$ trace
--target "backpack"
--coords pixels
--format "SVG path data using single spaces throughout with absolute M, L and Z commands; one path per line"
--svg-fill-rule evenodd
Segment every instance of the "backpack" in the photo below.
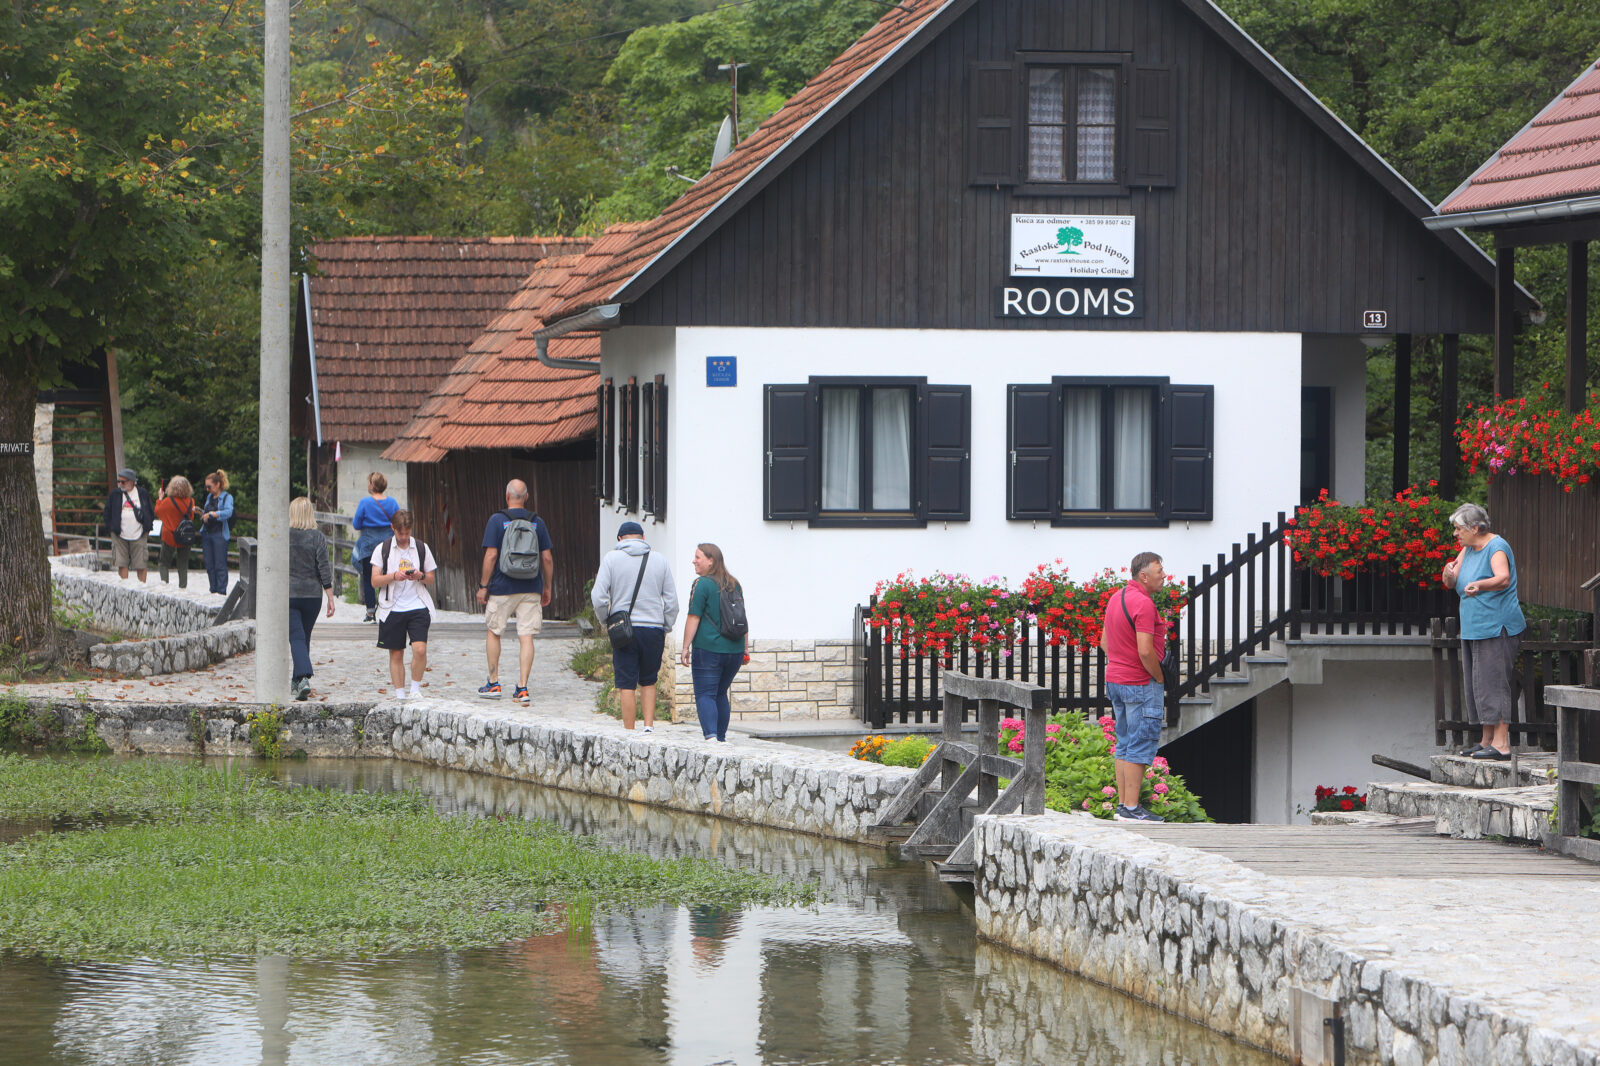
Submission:
M 195 508 L 191 497 L 188 514 L 179 521 L 172 532 L 173 540 L 180 546 L 192 546 L 196 541 L 198 534 L 193 518 Z
M 748 633 L 748 621 L 741 589 L 737 588 L 730 590 L 719 587 L 719 630 L 722 636 L 731 640 L 742 640 Z
M 537 579 L 541 574 L 541 553 L 536 523 L 537 518 L 512 518 L 507 511 L 496 512 L 505 516 L 508 520 L 503 528 L 501 546 L 498 558 L 498 569 L 505 577 L 516 580 L 526 580 Z

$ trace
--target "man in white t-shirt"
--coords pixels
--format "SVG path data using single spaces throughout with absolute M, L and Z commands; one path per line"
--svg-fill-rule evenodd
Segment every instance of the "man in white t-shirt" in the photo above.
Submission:
M 411 511 L 401 509 L 390 520 L 395 535 L 374 549 L 371 559 L 371 584 L 378 593 L 378 646 L 389 651 L 391 678 L 397 700 L 420 698 L 422 681 L 426 667 L 426 645 L 429 628 L 435 609 L 430 590 L 435 585 L 436 561 L 426 544 L 411 535 L 413 524 Z M 408 641 L 412 649 L 411 679 L 408 691 L 405 682 L 405 649 Z

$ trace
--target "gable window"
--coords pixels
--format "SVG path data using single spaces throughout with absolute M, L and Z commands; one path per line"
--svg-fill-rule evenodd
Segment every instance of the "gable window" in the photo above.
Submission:
M 1164 379 L 1057 378 L 1050 384 L 1008 386 L 1007 516 L 1016 519 L 1045 519 L 1056 525 L 1164 525 L 1173 520 L 1210 520 L 1212 508 L 1212 386 L 1171 385 Z
M 968 69 L 968 181 L 973 185 L 1014 186 L 1019 195 L 1119 195 L 1136 188 L 1172 187 L 1177 183 L 1177 79 L 1171 66 L 1137 64 L 1125 53 L 1018 52 L 1011 60 L 973 62 Z
M 1031 182 L 1113 182 L 1117 180 L 1117 132 L 1119 67 L 1078 65 L 1028 66 L 1027 131 L 1027 179 Z
M 970 517 L 970 387 L 929 385 L 920 378 L 814 378 L 806 384 L 766 386 L 765 517 L 772 520 L 803 519 L 813 526 L 923 526 L 928 520 L 965 521 Z

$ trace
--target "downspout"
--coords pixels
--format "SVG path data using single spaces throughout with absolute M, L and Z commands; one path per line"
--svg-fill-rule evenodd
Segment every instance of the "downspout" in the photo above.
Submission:
M 591 359 L 564 359 L 550 356 L 548 352 L 549 340 L 576 332 L 612 328 L 619 323 L 621 304 L 612 303 L 598 306 L 548 325 L 534 334 L 537 357 L 540 363 L 551 368 L 578 370 L 595 373 L 600 373 L 599 363 Z

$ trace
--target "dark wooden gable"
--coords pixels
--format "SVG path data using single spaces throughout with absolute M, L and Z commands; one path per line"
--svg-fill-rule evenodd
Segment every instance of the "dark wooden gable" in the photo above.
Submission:
M 1327 117 L 1290 98 L 1286 77 L 1204 22 L 1216 13 L 1176 0 L 982 0 L 918 52 L 883 87 L 853 105 L 846 116 L 644 292 L 624 311 L 626 324 L 921 328 L 1117 329 L 1358 333 L 1366 310 L 1387 310 L 1391 332 L 1486 333 L 1491 327 L 1492 291 L 1486 269 L 1419 222 L 1420 208 L 1397 195 L 1398 179 L 1358 160 Z M 1130 165 L 1159 171 L 1165 136 L 1176 146 L 1176 184 L 1105 197 L 1021 196 L 1012 187 L 971 185 L 974 142 L 995 139 L 993 115 L 975 132 L 971 78 L 1026 51 L 1127 52 L 1146 92 L 1171 101 L 1172 121 L 1131 123 Z M 1138 218 L 1137 268 L 1146 310 L 1138 319 L 999 319 L 994 288 L 1007 282 L 1009 217 L 1012 213 L 1133 214 Z

